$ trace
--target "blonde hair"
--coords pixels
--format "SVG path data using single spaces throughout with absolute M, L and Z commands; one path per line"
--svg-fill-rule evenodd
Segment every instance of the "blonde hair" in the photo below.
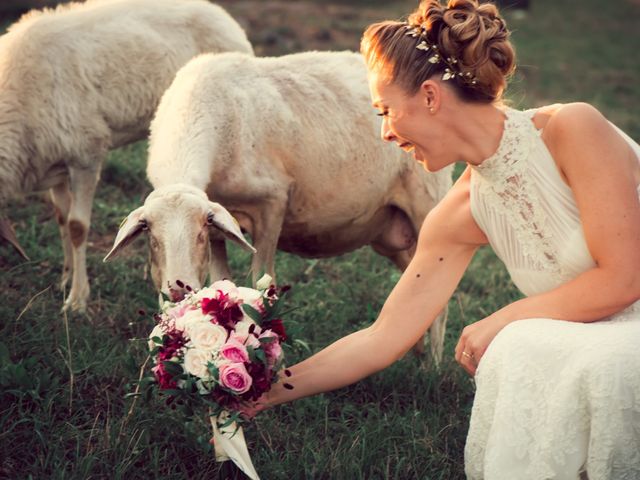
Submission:
M 464 82 L 459 75 L 448 81 L 455 89 L 461 98 L 470 101 L 490 103 L 501 99 L 508 79 L 515 69 L 515 51 L 509 40 L 509 32 L 495 5 L 488 3 L 478 4 L 477 0 L 450 0 L 445 8 L 438 0 L 423 0 L 415 11 L 409 15 L 407 22 L 386 21 L 370 25 L 364 33 L 361 44 L 361 51 L 370 70 L 381 71 L 394 83 L 399 85 L 410 94 L 415 94 L 423 82 L 436 74 L 444 72 L 447 65 L 442 62 L 431 63 L 424 51 L 416 48 L 418 40 L 407 33 L 409 28 L 422 27 L 428 43 L 436 46 L 442 56 L 456 59 L 457 68 L 475 78 L 475 83 Z

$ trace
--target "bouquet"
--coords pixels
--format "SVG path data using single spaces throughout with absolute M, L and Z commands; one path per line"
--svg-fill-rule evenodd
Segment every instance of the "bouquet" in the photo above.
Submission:
M 199 406 L 208 406 L 212 421 L 217 460 L 231 459 L 252 478 L 258 478 L 249 458 L 242 431 L 236 422 L 241 421 L 239 407 L 243 401 L 255 401 L 278 380 L 278 372 L 283 366 L 282 342 L 287 338 L 281 317 L 280 300 L 289 287 L 276 288 L 266 275 L 257 284 L 257 289 L 239 287 L 229 280 L 218 281 L 198 291 L 190 291 L 181 302 L 165 302 L 161 313 L 155 315 L 157 323 L 149 337 L 149 345 L 153 362 L 153 379 L 162 393 L 168 395 L 170 403 L 176 401 L 190 414 Z

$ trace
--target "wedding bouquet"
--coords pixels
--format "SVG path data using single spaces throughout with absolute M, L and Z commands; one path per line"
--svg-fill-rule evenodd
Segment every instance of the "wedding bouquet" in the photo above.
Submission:
M 257 284 L 257 289 L 239 287 L 229 280 L 218 281 L 198 291 L 190 291 L 180 303 L 165 302 L 161 313 L 155 315 L 157 324 L 149 336 L 149 345 L 154 365 L 152 369 L 154 379 L 162 393 L 169 396 L 169 403 L 176 402 L 189 413 L 199 406 L 208 407 L 212 421 L 217 456 L 219 460 L 230 458 L 252 478 L 257 478 L 251 464 L 241 430 L 235 424 L 242 419 L 238 409 L 242 402 L 256 400 L 278 380 L 278 372 L 283 366 L 282 342 L 286 339 L 286 333 L 282 322 L 280 300 L 289 287 L 276 288 L 266 275 Z

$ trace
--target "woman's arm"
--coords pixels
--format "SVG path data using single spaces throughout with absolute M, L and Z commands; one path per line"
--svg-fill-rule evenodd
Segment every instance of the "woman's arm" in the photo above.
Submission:
M 583 273 L 571 281 L 545 293 L 516 301 L 488 317 L 465 328 L 456 348 L 456 359 L 472 374 L 490 342 L 502 327 L 515 320 L 538 317 L 581 322 L 596 321 L 621 310 L 640 299 L 640 206 L 637 189 L 640 167 L 633 151 L 597 110 L 585 104 L 572 104 L 563 107 L 552 115 L 545 128 L 543 137 L 562 174 L 573 191 L 580 214 L 589 250 L 597 266 Z M 473 355 L 473 359 L 462 355 L 463 351 Z
M 306 360 L 289 368 L 290 376 L 285 376 L 258 402 L 263 405 L 259 409 L 349 385 L 386 367 L 404 355 L 421 336 L 445 306 L 457 285 L 478 245 L 486 242 L 485 238 L 471 218 L 468 203 L 468 173 L 465 173 L 441 202 L 430 212 L 421 229 L 415 256 L 386 301 L 378 318 L 373 325 L 342 338 Z M 292 385 L 293 389 L 284 388 L 284 383 Z

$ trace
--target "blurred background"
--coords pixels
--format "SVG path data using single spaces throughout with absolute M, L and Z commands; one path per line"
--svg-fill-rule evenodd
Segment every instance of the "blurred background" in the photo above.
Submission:
M 146 356 L 145 337 L 151 329 L 157 300 L 146 274 L 146 246 L 140 240 L 118 261 L 106 264 L 101 261 L 111 245 L 122 217 L 142 202 L 151 189 L 145 178 L 146 141 L 113 151 L 104 167 L 95 202 L 87 259 L 92 291 L 88 315 L 64 315 L 59 311 L 64 293 L 58 289 L 62 260 L 58 232 L 50 206 L 35 195 L 11 203 L 9 210 L 19 238 L 32 260 L 24 263 L 7 245 L 0 246 L 0 478 L 125 478 L 130 479 L 243 478 L 233 467 L 216 465 L 207 444 L 209 430 L 203 415 L 187 422 L 160 400 L 135 403 L 126 398 Z M 427 360 L 409 355 L 390 368 L 351 387 L 262 413 L 245 431 L 258 470 L 265 479 L 463 479 L 463 448 L 473 396 L 473 383 L 453 361 L 453 348 L 462 328 L 519 297 L 504 269 L 487 247 L 479 252 L 450 302 L 444 363 L 437 369 Z M 503 12 L 513 33 L 519 67 L 508 88 L 508 100 L 517 107 L 528 108 L 556 102 L 589 101 L 636 140 L 640 140 L 640 0 L 502 0 Z M 298 309 L 287 317 L 289 331 L 299 342 L 287 353 L 290 364 L 348 333 L 371 323 L 400 274 L 389 264 L 366 248 L 340 257 L 318 261 L 277 254 L 278 280 L 293 285 L 289 305 Z M 225 0 L 218 2 L 243 25 L 258 55 L 280 55 L 308 50 L 357 50 L 363 28 L 374 21 L 403 18 L 418 5 L 413 1 L 295 1 Z M 1 0 L 0 19 L 3 29 L 30 8 L 54 4 L 48 0 Z M 232 247 L 231 261 L 239 283 L 248 282 L 249 257 Z

